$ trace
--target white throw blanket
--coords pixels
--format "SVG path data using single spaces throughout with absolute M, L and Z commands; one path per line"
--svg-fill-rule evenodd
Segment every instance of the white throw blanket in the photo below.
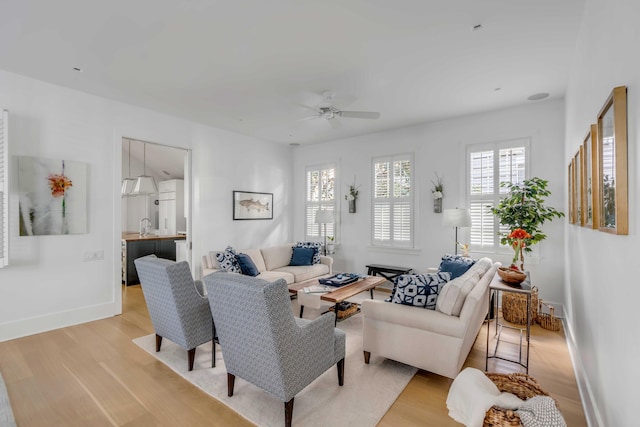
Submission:
M 446 403 L 449 410 L 449 416 L 468 427 L 481 427 L 487 411 L 494 405 L 501 408 L 508 409 L 518 409 L 524 402 L 513 394 L 504 392 L 501 393 L 495 384 L 480 370 L 473 368 L 467 368 L 460 372 L 453 382 L 449 391 Z

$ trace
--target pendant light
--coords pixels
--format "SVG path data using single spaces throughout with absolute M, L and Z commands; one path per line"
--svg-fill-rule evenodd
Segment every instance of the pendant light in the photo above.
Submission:
M 122 179 L 121 195 L 124 197 L 131 196 L 134 189 L 136 183 L 136 179 L 131 178 L 131 141 L 129 138 L 128 143 L 128 167 L 129 171 L 126 178 Z
M 143 175 L 138 177 L 132 194 L 139 195 L 144 195 L 158 193 L 158 188 L 155 179 L 151 176 L 146 176 L 146 143 L 143 143 L 144 148 L 143 167 Z

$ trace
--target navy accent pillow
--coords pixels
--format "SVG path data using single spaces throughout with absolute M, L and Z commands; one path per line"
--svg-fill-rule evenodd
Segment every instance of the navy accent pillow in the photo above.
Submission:
M 246 254 L 240 253 L 236 255 L 236 260 L 240 266 L 241 271 L 243 275 L 253 276 L 254 277 L 260 274 L 258 269 L 252 259 Z
M 449 272 L 451 275 L 451 280 L 452 280 L 464 274 L 476 261 L 471 258 L 458 255 L 445 254 L 442 258 L 440 265 L 437 272 Z
M 315 248 L 310 248 L 294 247 L 292 252 L 292 256 L 289 265 L 292 266 L 308 266 L 313 265 L 313 258 L 316 252 L 317 252 Z
M 320 250 L 322 246 L 322 243 L 318 242 L 297 242 L 294 248 L 314 248 L 316 251 L 313 256 L 313 264 L 319 264 L 320 262 Z

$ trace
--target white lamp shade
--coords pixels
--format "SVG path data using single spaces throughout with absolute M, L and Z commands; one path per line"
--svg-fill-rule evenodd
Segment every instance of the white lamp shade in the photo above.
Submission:
M 158 193 L 158 188 L 154 178 L 150 176 L 143 175 L 138 177 L 133 191 L 134 194 L 151 194 Z
M 133 192 L 137 181 L 133 178 L 124 178 L 122 182 L 121 195 L 124 196 L 128 196 L 132 195 Z
M 469 209 L 459 209 L 444 209 L 443 214 L 443 226 L 450 227 L 471 227 L 471 218 Z
M 328 210 L 320 210 L 316 212 L 315 219 L 315 223 L 318 224 L 329 224 L 334 223 L 334 219 L 333 212 Z

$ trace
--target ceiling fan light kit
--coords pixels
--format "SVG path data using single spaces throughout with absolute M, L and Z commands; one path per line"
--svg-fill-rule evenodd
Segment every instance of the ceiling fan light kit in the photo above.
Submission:
M 372 119 L 377 119 L 381 116 L 379 112 L 360 111 L 345 111 L 341 110 L 334 105 L 334 101 L 335 93 L 330 91 L 326 91 L 322 93 L 323 100 L 315 107 L 306 107 L 317 112 L 317 114 L 307 118 L 322 118 L 328 121 L 335 119 L 336 117 L 347 118 Z

